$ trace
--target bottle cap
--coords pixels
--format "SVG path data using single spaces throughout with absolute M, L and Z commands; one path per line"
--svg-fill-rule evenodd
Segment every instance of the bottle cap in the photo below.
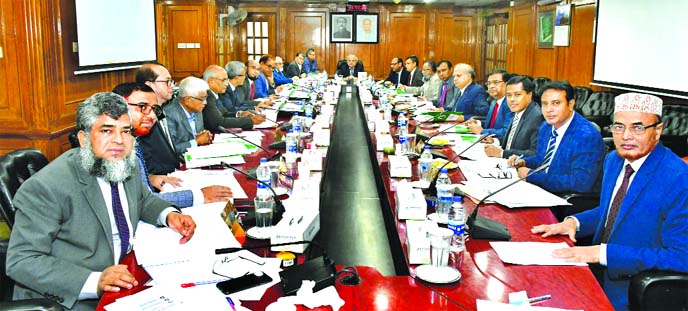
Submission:
M 454 196 L 453 201 L 454 202 L 462 203 L 463 199 L 461 196 Z
M 260 163 L 264 163 L 268 161 L 267 160 L 266 158 L 261 158 L 260 161 Z
M 446 174 L 448 172 L 447 168 L 442 168 L 440 172 L 442 174 Z

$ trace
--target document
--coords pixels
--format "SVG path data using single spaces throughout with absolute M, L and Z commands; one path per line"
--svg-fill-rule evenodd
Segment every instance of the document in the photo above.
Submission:
M 229 187 L 232 192 L 233 199 L 243 199 L 248 197 L 239 183 L 234 176 L 234 171 L 228 169 L 222 170 L 212 170 L 188 169 L 184 171 L 176 171 L 168 175 L 182 179 L 181 187 L 176 187 L 168 183 L 164 184 L 162 192 L 196 189 L 200 189 L 208 186 L 217 185 Z
M 479 161 L 466 160 L 460 161 L 459 160 L 458 165 L 466 179 L 470 181 L 478 180 L 483 180 L 488 181 L 498 179 L 513 180 L 518 179 L 517 170 L 507 164 L 507 160 L 502 158 L 494 158 L 490 157 Z
M 478 299 L 476 300 L 477 310 L 480 311 L 521 311 L 525 310 L 540 311 L 584 311 L 579 309 L 577 310 L 564 309 L 551 307 L 524 306 L 520 305 L 514 305 L 498 302 Z
M 492 247 L 503 262 L 508 263 L 522 265 L 543 265 L 560 266 L 564 265 L 579 266 L 587 266 L 587 263 L 577 262 L 570 262 L 563 259 L 553 257 L 552 252 L 557 249 L 570 248 L 565 242 L 556 243 L 538 242 L 489 242 Z
M 563 199 L 533 184 L 524 181 L 520 181 L 515 184 L 492 196 L 487 202 L 496 202 L 510 208 L 533 207 L 544 207 L 572 205 Z M 490 194 L 499 190 L 515 180 L 509 179 L 477 178 L 473 178 L 464 182 L 458 186 L 460 190 L 478 201 Z
M 265 109 L 260 112 L 266 117 L 266 120 L 259 124 L 253 126 L 254 129 L 256 129 L 275 128 L 278 124 L 272 121 L 277 119 L 278 112 L 277 110 L 269 109 Z

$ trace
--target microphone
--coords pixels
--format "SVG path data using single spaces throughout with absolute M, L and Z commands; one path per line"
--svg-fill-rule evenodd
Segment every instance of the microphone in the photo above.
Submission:
M 511 236 L 507 228 L 501 223 L 478 216 L 479 207 L 484 203 L 484 201 L 490 197 L 535 174 L 546 169 L 550 164 L 545 164 L 531 171 L 525 176 L 516 180 L 497 190 L 489 194 L 479 201 L 473 211 L 467 219 L 466 224 L 469 228 L 469 236 L 475 239 L 510 240 Z
M 277 122 L 276 120 L 270 119 L 264 116 L 265 118 L 265 120 L 266 120 L 277 125 L 279 130 L 284 131 L 282 132 L 287 132 L 292 128 L 292 124 L 289 122 Z M 263 115 L 260 114 L 250 110 L 247 110 L 248 113 L 258 116 L 263 116 Z
M 281 158 L 282 154 L 278 151 L 273 155 L 265 148 L 260 145 L 253 142 L 243 137 L 242 136 L 232 132 L 229 130 L 221 126 L 218 126 L 218 130 L 223 133 L 231 134 L 231 135 L 240 139 L 252 145 L 257 147 L 263 151 L 264 152 L 265 152 L 268 157 L 268 161 L 274 161 L 280 158 Z
M 457 126 L 455 125 L 452 126 L 449 126 L 449 127 L 443 130 L 429 136 L 421 135 L 423 134 L 418 133 L 418 130 L 416 133 L 416 137 L 420 139 L 424 142 L 430 145 L 433 145 L 427 142 L 432 138 L 441 134 L 445 133 L 451 129 L 453 129 Z
M 459 153 L 439 168 L 437 176 L 433 179 L 428 188 L 428 193 L 432 193 L 436 192 L 436 183 L 439 176 L 439 172 L 450 163 L 451 163 L 467 151 L 477 144 L 482 141 L 489 136 L 491 136 L 494 134 L 484 134 L 481 136 L 474 142 Z
M 293 295 L 299 290 L 302 284 L 303 280 L 311 280 L 315 282 L 314 292 L 333 285 L 337 275 L 334 261 L 328 257 L 325 250 L 320 244 L 313 241 L 304 241 L 306 240 L 284 243 L 255 245 L 243 248 L 223 248 L 215 250 L 215 254 L 224 254 L 236 252 L 245 249 L 250 249 L 267 248 L 275 246 L 281 246 L 301 244 L 308 244 L 316 246 L 322 252 L 322 256 L 305 261 L 303 264 L 290 267 L 280 272 L 281 286 L 285 295 Z M 357 273 L 348 280 L 353 285 L 361 283 Z
M 249 174 L 230 165 L 223 161 L 220 162 L 221 166 L 228 168 L 240 173 L 248 178 L 256 181 L 267 187 L 272 193 L 275 201 L 275 208 L 273 220 L 273 225 L 277 224 L 282 218 L 282 216 L 285 210 L 284 205 L 275 191 L 271 186 L 271 185 L 260 180 L 257 177 L 249 175 Z

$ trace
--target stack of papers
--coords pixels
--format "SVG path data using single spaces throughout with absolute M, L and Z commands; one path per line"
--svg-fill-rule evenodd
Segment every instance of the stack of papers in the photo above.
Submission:
M 533 184 L 524 181 L 520 181 L 515 184 L 492 196 L 488 202 L 496 202 L 500 204 L 511 208 L 528 207 L 546 207 L 568 205 L 572 204 L 559 197 Z M 515 180 L 512 179 L 474 178 L 458 186 L 460 190 L 478 201 L 504 187 Z
M 564 265 L 583 266 L 587 266 L 587 263 L 577 262 L 570 262 L 560 258 L 553 257 L 552 252 L 557 249 L 570 248 L 565 242 L 556 243 L 537 242 L 490 242 L 490 244 L 502 261 L 508 263 L 522 265 L 545 265 L 560 266 Z
M 211 170 L 190 169 L 183 171 L 176 171 L 168 175 L 182 179 L 181 187 L 175 187 L 171 184 L 167 183 L 163 185 L 163 192 L 200 189 L 209 186 L 218 185 L 230 188 L 234 199 L 241 199 L 248 198 L 245 192 L 239 183 L 233 175 L 234 171 L 230 170 Z
M 273 109 L 263 109 L 261 113 L 263 115 L 266 117 L 266 120 L 259 124 L 253 126 L 254 129 L 257 129 L 272 128 L 276 127 L 278 124 L 273 121 L 277 119 L 277 117 L 278 111 Z
M 245 142 L 237 142 L 233 141 L 226 143 L 217 143 L 204 146 L 200 146 L 188 148 L 186 153 L 184 153 L 184 158 L 187 168 L 205 167 L 206 166 L 219 165 L 223 162 L 230 164 L 240 164 L 245 163 L 242 155 L 252 152 L 245 146 Z

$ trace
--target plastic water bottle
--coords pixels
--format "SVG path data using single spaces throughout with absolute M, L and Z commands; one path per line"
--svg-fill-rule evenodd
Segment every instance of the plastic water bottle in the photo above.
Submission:
M 298 113 L 296 112 L 295 112 L 291 120 L 292 126 L 293 131 L 298 134 L 299 133 L 302 131 L 300 117 Z
M 382 105 L 384 112 L 384 113 L 383 117 L 385 121 L 389 121 L 392 120 L 392 106 L 388 103 L 386 99 L 384 101 L 383 99 Z
M 458 196 L 455 196 L 449 213 L 448 224 L 448 228 L 452 230 L 454 234 L 451 240 L 450 248 L 450 252 L 453 254 L 462 253 L 465 249 L 464 239 L 465 233 L 465 221 L 466 217 L 465 213 L 465 209 L 462 204 L 462 197 Z
M 295 159 L 297 157 L 298 149 L 297 151 L 298 138 L 298 134 L 294 128 L 292 127 L 289 131 L 286 137 L 286 154 L 287 158 L 292 157 Z
M 268 186 L 271 182 L 271 171 L 266 158 L 261 158 L 260 163 L 256 171 L 256 176 L 258 181 L 257 184 L 257 191 L 256 196 L 260 198 L 268 198 L 272 196 L 272 192 L 268 188 Z
M 447 223 L 449 211 L 452 205 L 453 189 L 451 182 L 448 176 L 447 169 L 443 168 L 440 172 L 436 184 L 437 193 L 436 210 L 437 214 L 438 222 L 443 223 Z
M 433 160 L 432 153 L 431 155 L 429 146 L 425 146 L 423 151 L 420 156 L 418 163 L 419 174 L 419 179 L 426 188 L 431 181 L 431 167 Z
M 402 133 L 403 134 L 408 135 L 408 119 L 405 114 L 404 112 L 401 112 L 398 117 L 397 120 L 397 132 L 401 138 Z

